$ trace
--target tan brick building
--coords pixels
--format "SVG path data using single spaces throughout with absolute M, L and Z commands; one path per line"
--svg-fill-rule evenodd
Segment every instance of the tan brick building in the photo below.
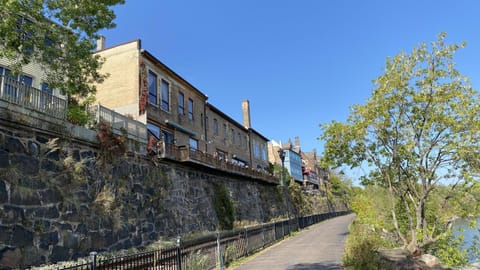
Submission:
M 101 71 L 110 75 L 102 84 L 97 85 L 97 102 L 106 107 L 128 116 L 147 125 L 150 136 L 168 146 L 192 149 L 200 153 L 242 168 L 250 168 L 266 172 L 268 167 L 267 148 L 268 139 L 250 127 L 250 115 L 248 101 L 242 102 L 244 125 L 242 125 L 211 104 L 207 103 L 207 96 L 159 60 L 149 52 L 141 47 L 141 40 L 136 40 L 105 49 L 102 44 L 105 40 L 100 40 L 99 49 L 96 53 L 106 59 Z

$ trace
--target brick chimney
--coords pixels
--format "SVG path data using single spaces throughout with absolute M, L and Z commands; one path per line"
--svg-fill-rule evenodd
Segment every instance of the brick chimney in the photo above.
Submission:
M 298 153 L 300 153 L 300 140 L 298 136 L 296 136 L 295 139 L 295 151 Z
M 251 128 L 250 111 L 249 101 L 247 100 L 243 100 L 242 103 L 242 107 L 243 123 L 246 128 Z
M 105 49 L 105 44 L 106 38 L 103 36 L 99 36 L 98 40 L 97 38 L 96 47 L 96 51 L 99 51 Z

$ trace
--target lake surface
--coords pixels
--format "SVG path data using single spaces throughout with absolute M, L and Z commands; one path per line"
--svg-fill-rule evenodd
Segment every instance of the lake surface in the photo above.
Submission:
M 463 228 L 463 234 L 465 238 L 465 244 L 464 248 L 471 246 L 474 240 L 475 236 L 480 237 L 480 218 L 477 218 L 476 222 L 476 228 L 469 228 L 470 224 L 468 220 L 459 220 L 455 221 L 454 228 L 454 232 L 457 236 L 461 231 Z M 480 262 L 480 258 L 474 258 L 473 256 L 469 258 L 470 262 Z

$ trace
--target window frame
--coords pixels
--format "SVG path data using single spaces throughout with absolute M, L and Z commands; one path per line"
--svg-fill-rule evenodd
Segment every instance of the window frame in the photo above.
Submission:
M 179 92 L 178 97 L 178 113 L 181 115 L 185 115 L 185 108 L 184 103 L 185 97 L 183 92 Z
M 194 103 L 193 99 L 189 98 L 188 97 L 187 105 L 188 113 L 188 117 L 190 120 L 194 120 L 194 112 L 193 114 L 194 107 Z
M 151 104 L 157 106 L 158 106 L 158 75 L 154 72 L 150 70 L 149 69 L 147 79 L 148 85 L 149 99 L 148 97 L 149 104 Z M 155 82 L 154 83 L 154 93 L 152 92 L 151 85 L 152 87 L 151 82 Z M 152 97 L 154 100 L 153 104 L 152 102 Z M 154 80 L 152 81 L 151 80 L 154 78 Z
M 170 83 L 166 80 L 162 78 L 161 79 L 160 85 L 161 91 L 161 103 L 160 105 L 161 109 L 167 112 L 170 112 L 170 91 L 171 93 L 170 87 Z M 165 89 L 164 86 L 167 86 Z

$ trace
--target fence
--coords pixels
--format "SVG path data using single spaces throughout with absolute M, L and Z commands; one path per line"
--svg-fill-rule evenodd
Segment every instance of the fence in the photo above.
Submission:
M 11 103 L 34 110 L 40 112 L 45 113 L 51 116 L 62 120 L 66 118 L 67 108 L 67 102 L 66 100 L 27 85 L 14 78 L 7 76 L 0 76 L 0 99 L 4 100 Z
M 270 245 L 278 241 L 288 235 L 292 232 L 309 226 L 327 219 L 349 213 L 348 211 L 335 212 L 301 217 L 297 220 L 293 219 L 259 225 L 251 227 L 229 231 L 218 232 L 198 238 L 182 242 L 179 237 L 175 246 L 152 251 L 148 251 L 130 255 L 107 258 L 99 258 L 95 252 L 92 252 L 89 261 L 72 266 L 61 268 L 54 268 L 61 270 L 95 270 L 124 269 L 134 270 L 145 269 L 173 270 L 190 269 L 213 269 L 217 267 L 221 269 L 233 261 L 249 255 Z
M 147 130 L 146 125 L 138 121 L 129 118 L 121 114 L 107 108 L 99 104 L 89 107 L 90 113 L 94 116 L 97 123 L 103 122 L 107 122 L 111 124 L 112 129 L 114 133 L 121 136 L 123 132 L 127 133 L 128 138 L 139 142 L 145 144 L 147 143 Z
M 265 182 L 275 184 L 279 184 L 279 179 L 265 171 L 247 167 L 232 163 L 208 153 L 202 152 L 187 145 L 183 146 L 178 146 L 168 143 L 162 143 L 160 148 L 156 150 L 160 153 L 160 157 L 185 162 L 192 162 L 215 168 L 215 169 L 259 179 Z

